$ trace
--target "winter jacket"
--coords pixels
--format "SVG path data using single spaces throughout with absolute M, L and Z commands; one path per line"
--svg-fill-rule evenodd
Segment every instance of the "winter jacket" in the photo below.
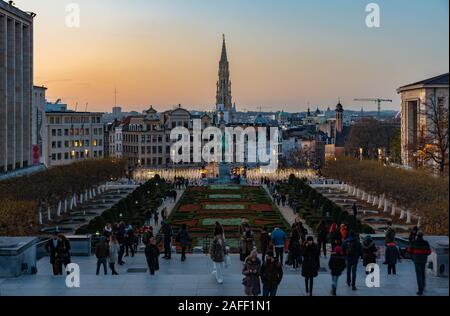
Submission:
M 374 240 L 364 240 L 362 247 L 363 266 L 366 266 L 371 263 L 376 263 L 376 255 L 377 249 L 373 241 Z
M 186 247 L 190 245 L 191 241 L 191 239 L 187 230 L 181 229 L 178 233 L 176 238 L 177 242 L 179 242 L 180 243 L 182 247 Z
M 283 272 L 282 265 L 275 259 L 272 261 L 268 261 L 266 260 L 263 264 L 261 268 L 261 280 L 264 286 L 268 288 L 270 290 L 276 288 L 280 283 L 283 277 Z
M 266 251 L 268 247 L 270 242 L 270 238 L 268 232 L 266 231 L 262 231 L 260 237 L 261 251 L 264 252 Z
M 244 280 L 245 294 L 251 296 L 258 296 L 261 292 L 260 282 L 261 266 L 261 262 L 259 258 L 256 258 L 256 260 L 252 260 L 251 258 L 247 258 L 244 265 L 243 272 L 241 272 L 245 275 Z
M 105 242 L 101 241 L 96 247 L 95 254 L 98 259 L 102 258 L 106 258 L 109 257 L 109 245 Z
M 316 245 L 312 244 L 313 245 L 305 245 L 302 249 L 303 262 L 302 267 L 302 276 L 305 277 L 317 277 L 319 268 L 320 268 L 320 257 L 318 249 Z
M 328 265 L 332 276 L 340 276 L 346 267 L 346 260 L 344 256 L 340 254 L 332 254 L 330 257 L 329 263 Z
M 346 258 L 347 264 L 356 264 L 359 260 L 359 259 L 362 255 L 362 247 L 360 241 L 354 236 L 349 236 L 342 244 L 342 249 L 344 254 Z
M 148 244 L 145 249 L 145 254 L 147 261 L 148 266 L 150 270 L 154 270 L 155 271 L 159 270 L 159 257 L 160 253 L 158 248 L 157 246 L 152 244 Z
M 210 254 L 212 261 L 217 262 L 219 263 L 224 261 L 225 251 L 225 246 L 223 240 L 219 238 L 220 239 L 214 239 L 211 244 L 210 249 Z
M 109 263 L 115 263 L 118 259 L 118 254 L 120 247 L 117 243 L 110 243 L 109 248 Z
M 400 252 L 395 242 L 393 242 L 387 244 L 385 252 L 385 260 L 388 265 L 395 265 L 400 258 Z
M 389 243 L 394 242 L 395 240 L 395 234 L 396 236 L 395 230 L 391 227 L 390 227 L 386 230 L 385 235 L 385 240 L 386 244 Z
M 274 247 L 284 247 L 285 242 L 287 238 L 285 232 L 279 228 L 277 228 L 273 231 L 272 236 L 271 236 Z
M 431 254 L 431 250 L 428 242 L 421 238 L 417 238 L 416 240 L 412 242 L 409 248 L 407 248 L 407 252 L 411 254 L 412 260 L 416 263 L 426 263 L 427 261 L 427 256 Z
M 323 242 L 327 242 L 327 229 L 325 225 L 322 225 L 317 229 L 318 241 Z

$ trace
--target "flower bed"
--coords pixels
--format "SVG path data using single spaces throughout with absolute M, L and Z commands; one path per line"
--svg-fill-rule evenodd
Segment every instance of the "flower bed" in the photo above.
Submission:
M 281 226 L 285 231 L 289 231 L 290 227 L 266 193 L 261 187 L 239 186 L 231 186 L 189 187 L 182 196 L 177 206 L 168 219 L 176 232 L 182 224 L 186 224 L 193 239 L 193 246 L 201 246 L 206 247 L 212 237 L 213 227 L 216 221 L 222 223 L 225 233 L 227 244 L 233 252 L 237 251 L 237 247 L 239 239 L 239 232 L 238 227 L 244 217 L 248 219 L 250 224 L 258 239 L 260 230 L 264 225 L 271 229 L 275 226 Z M 239 190 L 239 194 L 229 194 L 230 190 Z

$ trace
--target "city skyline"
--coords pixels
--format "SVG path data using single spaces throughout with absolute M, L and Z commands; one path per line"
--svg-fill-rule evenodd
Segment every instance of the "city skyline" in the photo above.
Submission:
M 114 104 L 114 89 L 118 89 L 117 102 L 125 111 L 134 110 L 141 111 L 152 105 L 162 111 L 181 103 L 185 108 L 214 111 L 217 74 L 217 64 L 220 58 L 222 32 L 226 34 L 234 100 L 240 110 L 282 110 L 293 112 L 305 111 L 308 103 L 313 107 L 333 107 L 339 96 L 348 110 L 359 110 L 363 105 L 366 111 L 376 110 L 376 103 L 353 102 L 353 98 L 370 97 L 392 98 L 395 102 L 383 105 L 383 109 L 400 110 L 400 99 L 395 89 L 407 83 L 448 72 L 448 1 L 436 1 L 426 4 L 416 1 L 377 1 L 381 9 L 381 29 L 368 29 L 365 24 L 367 1 L 344 1 L 337 4 L 324 1 L 285 1 L 283 5 L 275 6 L 273 1 L 260 1 L 213 3 L 199 0 L 186 3 L 182 1 L 97 1 L 93 3 L 84 0 L 76 1 L 80 6 L 81 28 L 67 28 L 65 7 L 71 1 L 60 1 L 56 4 L 47 0 L 40 1 L 20 0 L 15 3 L 20 9 L 36 12 L 35 25 L 35 84 L 48 86 L 48 100 L 62 99 L 73 109 L 77 101 L 80 109 L 84 109 L 87 102 L 89 111 L 109 111 Z M 423 19 L 410 19 L 419 14 L 423 15 Z

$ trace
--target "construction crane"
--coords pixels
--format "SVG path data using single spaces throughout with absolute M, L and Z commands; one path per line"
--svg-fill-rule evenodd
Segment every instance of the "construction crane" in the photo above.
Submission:
M 393 102 L 393 100 L 389 99 L 371 98 L 362 98 L 358 99 L 354 99 L 354 101 L 366 101 L 373 102 L 377 103 L 378 107 L 378 117 L 382 116 L 381 115 L 381 103 L 384 102 Z

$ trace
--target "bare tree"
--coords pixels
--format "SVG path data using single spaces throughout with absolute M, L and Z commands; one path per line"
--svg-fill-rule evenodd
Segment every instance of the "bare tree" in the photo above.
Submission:
M 420 126 L 417 142 L 414 148 L 423 162 L 433 162 L 440 176 L 444 176 L 448 172 L 449 154 L 449 108 L 448 103 L 445 97 L 432 96 L 423 103 L 423 109 L 421 113 L 426 120 L 425 126 Z

